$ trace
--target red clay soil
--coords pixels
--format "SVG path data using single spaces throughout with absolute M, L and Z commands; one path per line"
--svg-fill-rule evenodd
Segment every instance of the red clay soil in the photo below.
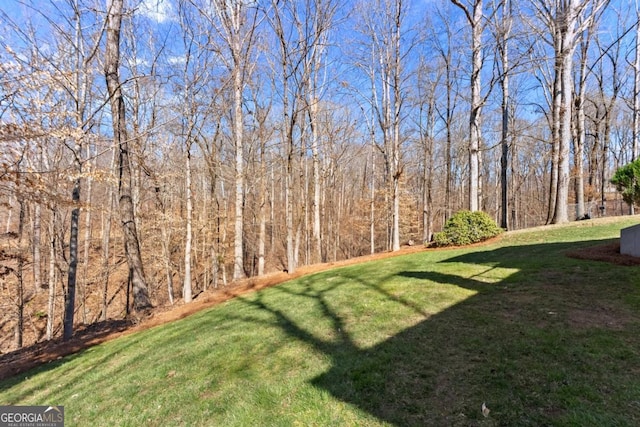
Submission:
M 281 272 L 235 282 L 226 287 L 212 290 L 199 294 L 192 303 L 169 307 L 157 308 L 149 314 L 126 320 L 112 320 L 97 323 L 78 329 L 71 340 L 65 341 L 58 339 L 29 346 L 0 356 L 0 380 L 22 373 L 32 368 L 80 351 L 91 346 L 128 334 L 174 321 L 229 300 L 237 296 L 279 284 L 292 279 L 337 267 L 429 250 L 420 245 L 404 247 L 401 251 L 376 254 L 333 263 L 318 264 L 299 268 L 293 275 Z M 640 265 L 640 259 L 619 254 L 619 242 L 605 245 L 590 247 L 566 254 L 573 258 L 603 261 L 621 265 Z

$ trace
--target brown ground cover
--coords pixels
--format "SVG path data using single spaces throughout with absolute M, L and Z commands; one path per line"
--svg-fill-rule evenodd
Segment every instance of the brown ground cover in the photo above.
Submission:
M 35 344 L 0 356 L 0 380 L 13 376 L 45 363 L 53 361 L 91 346 L 134 332 L 143 330 L 177 320 L 226 301 L 239 295 L 276 285 L 295 278 L 337 267 L 429 250 L 418 244 L 418 246 L 405 246 L 401 251 L 392 253 L 386 252 L 333 263 L 318 264 L 299 268 L 293 275 L 282 272 L 274 273 L 257 278 L 251 278 L 235 282 L 226 287 L 211 290 L 199 294 L 192 303 L 154 309 L 151 313 L 140 317 L 96 323 L 78 329 L 71 340 L 64 342 L 60 339 Z M 619 243 L 611 243 L 605 245 L 593 246 L 570 252 L 568 256 L 576 258 L 609 262 L 618 265 L 640 265 L 640 259 L 620 254 Z

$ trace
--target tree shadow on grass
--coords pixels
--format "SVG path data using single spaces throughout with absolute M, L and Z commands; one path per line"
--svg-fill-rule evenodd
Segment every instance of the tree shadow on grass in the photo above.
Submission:
M 474 291 L 472 296 L 439 313 L 428 315 L 419 304 L 406 297 L 389 292 L 385 287 L 344 270 L 340 276 L 355 281 L 383 296 L 390 304 L 400 304 L 426 319 L 369 348 L 363 348 L 346 332 L 344 316 L 332 308 L 330 292 L 341 284 L 318 286 L 308 285 L 298 292 L 284 286 L 277 289 L 312 300 L 335 331 L 332 339 L 320 338 L 297 321 L 287 310 L 265 302 L 260 295 L 246 303 L 272 313 L 276 325 L 289 336 L 311 345 L 332 359 L 332 369 L 312 380 L 313 385 L 387 423 L 400 426 L 451 425 L 545 425 L 581 422 L 580 412 L 589 407 L 588 419 L 594 412 L 608 421 L 640 419 L 640 407 L 629 408 L 623 378 L 640 360 L 629 337 L 638 327 L 638 319 L 625 301 L 625 295 L 639 292 L 624 275 L 638 274 L 630 270 L 621 273 L 584 261 L 564 260 L 564 251 L 576 247 L 571 242 L 502 248 L 452 257 L 435 264 L 391 274 L 420 284 L 452 286 Z M 574 322 L 573 315 L 586 307 L 596 311 L 605 306 L 609 317 L 620 317 L 618 324 L 595 320 L 585 325 Z M 455 266 L 446 263 L 476 264 L 480 273 L 466 277 L 455 274 Z M 504 280 L 491 280 L 491 271 L 499 268 L 513 269 L 513 273 Z M 483 401 L 492 409 L 487 418 L 480 412 Z M 578 281 L 574 274 L 587 271 L 595 268 Z M 606 280 L 615 280 L 613 291 Z

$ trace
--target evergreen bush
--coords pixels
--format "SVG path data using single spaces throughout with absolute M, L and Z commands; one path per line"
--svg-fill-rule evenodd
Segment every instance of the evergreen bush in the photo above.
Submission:
M 442 231 L 434 234 L 432 245 L 440 247 L 447 246 L 461 246 L 480 242 L 499 235 L 503 230 L 499 228 L 490 216 L 483 212 L 479 211 L 473 212 L 464 210 L 456 213 L 447 221 Z
M 617 189 L 622 195 L 624 201 L 629 204 L 640 204 L 640 159 L 637 160 L 619 168 L 615 173 L 611 179 L 611 183 L 615 184 Z

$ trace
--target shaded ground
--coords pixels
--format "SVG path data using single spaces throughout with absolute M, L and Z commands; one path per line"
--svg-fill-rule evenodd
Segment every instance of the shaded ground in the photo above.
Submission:
M 234 283 L 224 288 L 214 289 L 201 294 L 191 304 L 155 309 L 151 315 L 142 318 L 123 320 L 113 320 L 97 323 L 78 329 L 71 341 L 64 342 L 60 339 L 40 343 L 15 351 L 0 356 L 0 380 L 19 374 L 39 365 L 53 361 L 86 348 L 132 332 L 143 330 L 180 319 L 243 294 L 275 285 L 305 275 L 343 266 L 428 250 L 421 246 L 406 247 L 396 253 L 381 253 L 339 262 L 300 267 L 294 274 L 274 273 L 258 278 L 248 279 Z M 571 252 L 566 255 L 576 258 L 609 262 L 619 265 L 640 265 L 640 259 L 619 254 L 619 242 L 595 246 Z M 591 313 L 590 316 L 598 316 L 598 313 Z

